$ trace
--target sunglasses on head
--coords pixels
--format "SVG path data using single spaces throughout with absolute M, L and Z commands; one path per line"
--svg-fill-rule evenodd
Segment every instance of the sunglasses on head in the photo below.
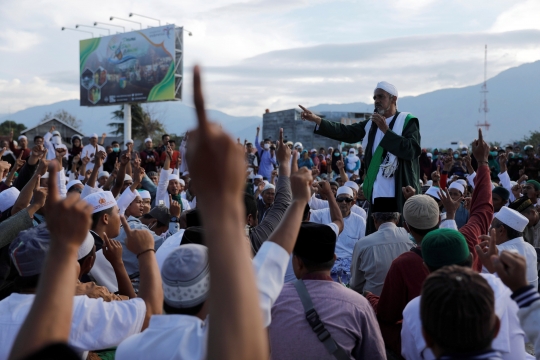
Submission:
M 354 199 L 350 198 L 340 197 L 342 198 L 337 198 L 336 201 L 342 203 L 340 202 L 344 202 L 344 201 L 348 203 L 352 202 L 353 200 Z

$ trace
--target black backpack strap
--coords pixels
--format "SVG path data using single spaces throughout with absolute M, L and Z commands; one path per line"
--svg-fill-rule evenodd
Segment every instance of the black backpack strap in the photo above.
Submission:
M 330 334 L 321 321 L 318 314 L 314 308 L 310 295 L 303 281 L 299 278 L 294 284 L 303 306 L 306 318 L 313 331 L 315 332 L 318 338 L 324 345 L 329 353 L 339 360 L 348 360 L 350 358 L 342 347 L 334 341 Z

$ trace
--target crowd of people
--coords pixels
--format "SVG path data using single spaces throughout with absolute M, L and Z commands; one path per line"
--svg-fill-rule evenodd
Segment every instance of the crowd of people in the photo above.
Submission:
M 199 69 L 194 69 L 194 97 L 199 126 L 185 135 L 178 148 L 166 133 L 157 147 L 148 137 L 141 152 L 134 149 L 134 141 L 102 147 L 105 135 L 90 134 L 88 145 L 75 135 L 67 145 L 55 129 L 34 138 L 32 146 L 24 135 L 1 144 L 0 223 L 0 359 L 341 359 L 540 359 L 540 304 L 537 251 L 540 247 L 540 152 L 534 146 L 491 148 L 480 130 L 470 149 L 427 150 L 420 147 L 419 119 L 397 110 L 398 90 L 388 82 L 379 83 L 374 91 L 375 113 L 369 121 L 349 126 L 328 122 L 302 106 L 302 119 L 315 123 L 314 132 L 336 140 L 335 148 L 305 149 L 300 142 L 285 142 L 282 128 L 277 142 L 260 136 L 258 128 L 253 142 L 234 140 L 206 118 Z M 362 145 L 340 146 L 337 141 L 354 144 L 362 140 Z M 219 164 L 220 172 L 211 171 L 210 164 Z

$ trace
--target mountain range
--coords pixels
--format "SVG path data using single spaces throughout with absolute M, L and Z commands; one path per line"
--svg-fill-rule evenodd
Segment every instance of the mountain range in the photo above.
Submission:
M 478 111 L 482 104 L 481 84 L 466 87 L 443 89 L 415 96 L 407 96 L 398 99 L 398 110 L 412 113 L 419 118 L 422 138 L 422 147 L 449 147 L 451 142 L 470 143 L 476 136 L 475 123 L 484 121 L 483 114 Z M 505 70 L 487 81 L 489 111 L 487 118 L 492 127 L 483 133 L 487 141 L 498 141 L 504 143 L 516 140 L 520 140 L 532 130 L 540 131 L 540 116 L 535 110 L 540 101 L 540 60 Z M 67 100 L 51 104 L 31 107 L 12 114 L 0 115 L 0 122 L 9 119 L 30 127 L 35 126 L 45 113 L 64 109 L 83 121 L 82 130 L 85 134 L 111 131 L 107 124 L 111 122 L 112 112 L 118 107 L 81 107 L 78 100 Z M 172 133 L 181 134 L 196 124 L 196 116 L 193 107 L 181 102 L 162 102 L 149 105 L 149 110 L 153 115 L 164 123 L 166 130 Z M 222 124 L 224 128 L 235 137 L 250 139 L 254 137 L 256 127 L 262 123 L 262 116 L 232 116 L 218 110 L 208 110 L 209 117 Z M 358 102 L 346 104 L 321 104 L 311 108 L 315 111 L 373 112 L 373 104 Z

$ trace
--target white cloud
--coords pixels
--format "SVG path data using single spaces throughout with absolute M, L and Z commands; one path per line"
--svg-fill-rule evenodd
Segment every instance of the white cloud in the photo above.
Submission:
M 540 23 L 538 20 L 540 13 L 540 1 L 536 0 L 529 0 L 515 5 L 508 10 L 499 15 L 490 31 L 501 32 L 528 29 L 540 29 Z
M 21 30 L 8 29 L 3 29 L 0 33 L 0 51 L 3 52 L 13 53 L 20 52 L 24 51 L 38 44 L 42 39 L 40 35 L 34 32 L 23 31 Z

